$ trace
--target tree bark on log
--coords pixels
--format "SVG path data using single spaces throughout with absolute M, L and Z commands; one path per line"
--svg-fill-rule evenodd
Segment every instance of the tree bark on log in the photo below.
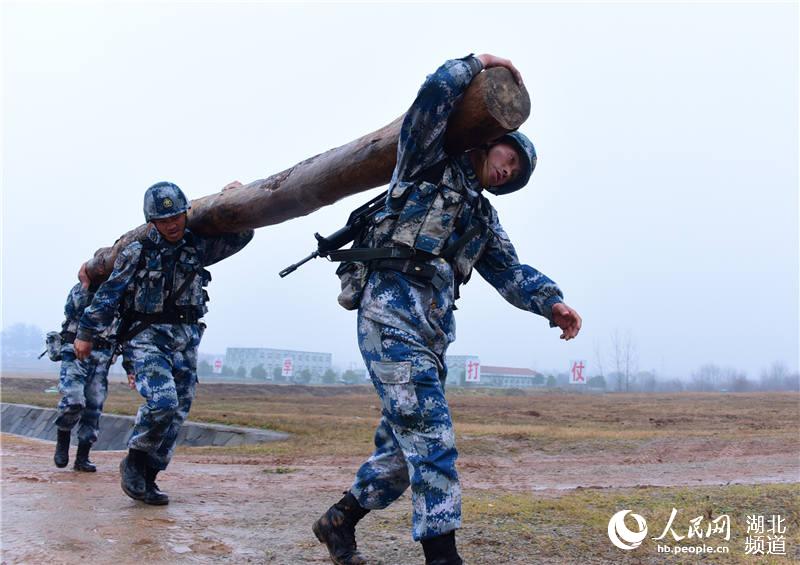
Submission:
M 396 163 L 398 137 L 404 115 L 384 127 L 344 145 L 314 156 L 268 178 L 257 180 L 246 185 L 193 200 L 188 216 L 188 226 L 192 231 L 206 235 L 235 232 L 279 223 L 308 214 L 343 198 L 388 183 Z M 530 114 L 530 99 L 524 86 L 518 86 L 508 69 L 496 67 L 482 72 L 475 77 L 451 115 L 448 123 L 445 146 L 449 154 L 456 154 L 477 147 L 519 127 Z M 100 282 L 109 276 L 118 252 L 133 241 L 143 239 L 147 230 L 147 223 L 123 234 L 113 246 L 99 249 L 87 263 L 87 272 L 92 281 Z

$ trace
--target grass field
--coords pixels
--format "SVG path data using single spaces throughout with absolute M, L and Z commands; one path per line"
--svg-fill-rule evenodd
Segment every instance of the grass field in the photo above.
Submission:
M 722 394 L 718 393 L 640 394 L 587 395 L 541 391 L 526 393 L 517 389 L 468 390 L 453 388 L 447 394 L 460 442 L 459 451 L 463 454 L 500 454 L 530 448 L 555 453 L 613 447 L 624 452 L 647 440 L 680 437 L 713 438 L 721 446 L 753 439 L 786 441 L 785 448 L 797 446 L 800 417 L 800 395 L 791 393 Z M 380 413 L 380 402 L 370 386 L 311 387 L 307 386 L 201 384 L 189 418 L 195 421 L 268 428 L 293 433 L 293 439 L 285 442 L 241 449 L 250 452 L 327 455 L 349 454 L 361 455 L 370 449 L 373 432 Z M 3 377 L 1 393 L 2 401 L 54 407 L 59 395 L 43 392 L 46 388 L 58 385 L 56 380 Z M 122 383 L 112 383 L 104 410 L 109 413 L 135 415 L 142 398 Z

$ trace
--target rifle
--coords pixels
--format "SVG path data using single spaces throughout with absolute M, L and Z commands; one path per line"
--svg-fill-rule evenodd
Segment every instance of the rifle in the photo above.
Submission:
M 388 191 L 385 191 L 368 202 L 356 209 L 351 213 L 345 226 L 326 238 L 315 232 L 314 236 L 318 242 L 316 250 L 300 261 L 280 271 L 279 276 L 282 278 L 288 275 L 307 262 L 318 257 L 326 257 L 343 246 L 353 241 L 377 214 L 383 210 Z

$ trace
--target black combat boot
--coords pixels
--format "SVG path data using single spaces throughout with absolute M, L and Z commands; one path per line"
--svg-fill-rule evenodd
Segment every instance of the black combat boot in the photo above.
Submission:
M 169 502 L 169 498 L 167 494 L 159 490 L 158 486 L 155 482 L 156 477 L 159 472 L 159 470 L 154 469 L 148 465 L 145 472 L 145 492 L 142 501 L 147 504 L 154 505 L 167 505 Z
M 319 541 L 327 546 L 332 562 L 337 565 L 363 565 L 367 563 L 363 556 L 358 552 L 355 537 L 355 527 L 358 521 L 370 511 L 361 507 L 356 499 L 349 491 L 345 491 L 345 496 L 314 523 L 312 530 Z
M 89 454 L 92 444 L 88 442 L 79 442 L 76 457 L 74 464 L 74 470 L 86 472 L 96 472 L 96 467 L 89 459 Z
M 69 461 L 69 450 L 71 431 L 69 430 L 59 430 L 57 432 L 57 439 L 54 457 L 54 462 L 57 467 L 62 468 L 66 467 Z
M 463 562 L 457 551 L 455 541 L 455 530 L 448 533 L 421 541 L 426 561 L 426 565 L 462 565 Z
M 130 497 L 137 500 L 143 500 L 145 496 L 146 486 L 145 475 L 145 471 L 147 463 L 147 453 L 141 450 L 129 449 L 129 454 L 120 462 L 121 486 L 123 491 Z

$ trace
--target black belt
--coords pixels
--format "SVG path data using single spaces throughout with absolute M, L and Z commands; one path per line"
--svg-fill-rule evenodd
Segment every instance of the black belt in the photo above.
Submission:
M 149 314 L 134 312 L 128 316 L 132 322 L 146 323 L 147 325 L 158 324 L 194 324 L 198 322 L 201 316 L 199 316 L 194 308 L 176 310 Z
M 452 260 L 463 247 L 468 242 L 482 231 L 482 227 L 478 225 L 469 229 L 455 241 L 443 249 L 439 255 L 408 247 L 376 247 L 354 248 L 329 251 L 327 258 L 335 262 L 346 261 L 361 262 L 370 262 L 374 263 L 381 260 L 412 259 L 419 261 L 426 261 L 437 258 L 442 258 L 448 261 Z
M 381 259 L 371 261 L 370 265 L 373 270 L 393 270 L 431 283 L 437 290 L 441 291 L 449 282 L 441 276 L 434 265 L 422 261 L 410 259 L 405 260 L 401 259 Z
M 437 257 L 436 255 L 426 252 L 407 247 L 378 247 L 374 248 L 353 248 L 342 250 L 336 250 L 329 252 L 328 257 L 331 261 L 336 261 L 373 262 L 377 260 L 410 259 L 415 259 L 421 261 L 433 259 Z

